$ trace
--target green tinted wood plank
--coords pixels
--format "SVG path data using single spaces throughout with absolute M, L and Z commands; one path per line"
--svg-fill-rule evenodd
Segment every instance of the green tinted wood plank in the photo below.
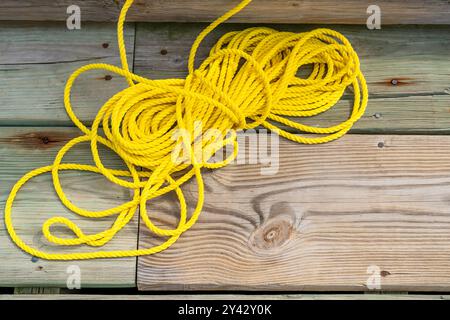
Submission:
M 372 95 L 429 94 L 450 94 L 450 63 L 448 57 L 448 53 L 450 49 L 450 27 L 444 26 L 397 26 L 387 27 L 381 30 L 368 30 L 362 26 L 331 26 L 332 29 L 340 32 L 348 38 L 361 60 L 361 65 Z M 136 44 L 135 71 L 141 74 L 155 78 L 184 77 L 187 73 L 187 62 L 191 46 L 196 37 L 205 25 L 201 24 L 143 24 L 138 24 Z M 226 32 L 242 30 L 252 25 L 222 25 L 204 40 L 198 52 L 197 59 L 197 65 L 204 60 L 213 44 Z M 303 32 L 310 31 L 323 26 L 317 25 L 267 25 L 278 30 L 297 32 Z M 393 79 L 397 80 L 397 86 L 390 83 Z
M 416 134 L 450 134 L 450 96 L 442 95 L 410 95 L 412 96 L 388 97 L 381 97 L 371 96 L 365 113 L 362 117 L 354 126 L 351 130 L 352 133 L 365 133 Z M 325 126 L 339 123 L 348 117 L 352 105 L 350 100 L 345 99 L 337 103 L 338 104 L 331 110 L 318 116 L 301 119 L 301 123 L 316 126 Z
M 131 287 L 135 285 L 136 258 L 72 261 L 50 261 L 34 258 L 24 253 L 12 243 L 2 221 L 0 225 L 0 287 L 66 287 L 66 282 L 69 275 L 67 268 L 71 266 L 79 266 L 81 273 L 81 287 Z M 66 141 L 79 135 L 79 131 L 72 128 L 4 128 L 0 129 L 0 181 L 0 219 L 3 219 L 5 201 L 14 183 L 24 174 L 34 168 L 51 164 L 56 153 Z M 48 243 L 42 234 L 41 228 L 46 219 L 60 215 L 68 218 L 77 223 L 86 234 L 92 234 L 110 227 L 114 217 L 97 219 L 83 218 L 68 211 L 60 202 L 54 191 L 50 174 L 45 174 L 34 179 L 25 185 L 18 195 L 13 211 L 13 221 L 19 235 L 28 243 L 42 250 L 52 252 L 69 252 L 98 250 L 98 248 L 61 248 Z M 129 190 L 113 185 L 101 176 L 84 173 L 64 172 L 61 176 L 62 185 L 71 200 L 82 208 L 93 210 L 98 210 L 116 206 L 129 200 L 130 196 Z M 133 221 L 102 249 L 106 250 L 135 249 L 137 242 L 137 220 Z M 82 144 L 67 155 L 66 161 L 77 161 L 81 163 L 92 163 L 89 144 Z M 109 153 L 105 153 L 104 160 L 107 165 L 118 168 L 122 167 L 121 161 Z M 67 229 L 55 227 L 55 232 L 64 237 L 73 237 Z
M 118 54 L 115 25 L 94 23 L 84 24 L 81 30 L 68 31 L 63 23 L 12 23 L 0 22 L 0 125 L 67 125 L 71 123 L 65 111 L 63 103 L 63 92 L 65 84 L 70 74 L 78 68 L 89 63 L 109 63 L 120 66 L 120 60 Z M 122 78 L 111 75 L 104 71 L 90 71 L 80 77 L 75 83 L 73 91 L 73 103 L 75 111 L 82 121 L 90 122 L 94 117 L 98 110 L 107 99 L 128 85 Z M 128 25 L 125 29 L 125 39 L 127 44 L 130 66 L 132 68 L 134 39 L 134 25 Z
M 332 26 L 349 38 L 361 59 L 362 69 L 367 80 L 370 94 L 368 108 L 362 120 L 356 123 L 353 130 L 354 133 L 450 133 L 450 61 L 447 56 L 450 51 L 450 28 L 446 26 L 398 26 L 386 27 L 381 30 L 368 30 L 362 26 Z M 192 43 L 204 25 L 198 24 L 138 24 L 136 41 L 135 72 L 154 79 L 174 77 L 178 78 L 185 77 L 187 72 L 187 60 Z M 349 91 L 336 108 L 324 114 L 309 119 L 300 119 L 304 123 L 319 126 L 328 126 L 346 119 L 351 108 L 352 95 Z M 197 64 L 207 56 L 210 48 L 220 36 L 229 31 L 245 29 L 246 25 L 231 25 L 222 26 L 207 38 L 199 50 Z M 275 29 L 299 32 L 311 30 L 320 26 L 300 25 L 274 25 Z

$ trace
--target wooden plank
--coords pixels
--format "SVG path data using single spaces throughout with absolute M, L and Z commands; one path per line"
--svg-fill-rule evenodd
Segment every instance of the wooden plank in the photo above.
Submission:
M 450 133 L 450 61 L 447 56 L 450 49 L 450 29 L 446 26 L 403 26 L 387 27 L 377 31 L 370 31 L 361 26 L 333 26 L 333 28 L 347 36 L 360 56 L 363 70 L 367 80 L 370 94 L 368 108 L 363 119 L 354 126 L 353 133 L 422 133 L 427 132 Z M 193 41 L 204 25 L 198 24 L 138 24 L 137 31 L 135 59 L 135 72 L 142 75 L 153 78 L 185 77 L 187 70 L 187 58 Z M 351 106 L 351 94 L 349 93 L 337 107 L 326 113 L 318 116 L 300 120 L 304 123 L 311 125 L 325 126 L 337 123 L 347 117 Z M 240 30 L 247 27 L 240 25 L 224 25 L 207 38 L 199 51 L 199 61 L 203 60 L 207 55 L 211 46 L 226 32 L 233 30 Z M 299 32 L 311 30 L 319 26 L 289 25 L 276 25 L 275 29 Z M 394 79 L 398 82 L 394 85 L 390 82 Z
M 384 291 L 450 291 L 450 209 L 448 205 L 450 189 L 450 136 L 348 135 L 341 139 L 324 145 L 301 145 L 282 139 L 279 145 L 279 168 L 275 175 L 262 175 L 260 164 L 231 165 L 205 174 L 205 206 L 197 224 L 180 238 L 170 249 L 159 254 L 138 259 L 138 289 L 143 290 L 253 290 L 368 291 L 377 287 L 366 286 L 368 280 L 380 281 L 380 289 Z M 178 205 L 172 194 L 148 204 L 157 225 L 175 225 L 178 214 Z M 191 210 L 196 203 L 197 191 L 195 182 L 191 181 L 184 186 L 184 193 Z M 162 241 L 153 237 L 146 228 L 141 228 L 139 246 L 144 248 Z M 241 145 L 241 149 L 257 156 L 257 148 Z
M 248 301 L 251 300 L 450 300 L 450 295 L 433 295 L 387 294 L 281 294 L 277 295 L 235 294 L 216 294 L 168 295 L 102 295 L 70 294 L 48 295 L 0 295 L 0 300 L 141 300 L 145 301 L 154 300 L 181 300 L 185 301 L 194 300 L 215 300 L 213 301 L 230 300 Z
M 450 47 L 450 26 L 392 26 L 377 30 L 368 30 L 362 26 L 331 26 L 333 30 L 340 32 L 349 39 L 361 59 L 361 65 L 372 95 L 429 94 L 450 94 L 444 90 L 449 89 L 450 65 L 448 54 Z M 139 23 L 137 27 L 136 42 L 135 71 L 140 74 L 154 78 L 186 77 L 187 72 L 187 61 L 192 44 L 199 32 L 204 28 L 206 24 L 159 24 Z M 197 64 L 206 58 L 212 46 L 224 34 L 231 31 L 243 30 L 252 26 L 231 24 L 221 26 L 205 39 L 198 52 Z M 319 25 L 268 25 L 277 30 L 296 32 L 307 32 L 323 26 Z M 394 79 L 398 80 L 397 85 L 390 83 Z
M 368 16 L 367 8 L 374 3 L 370 1 L 352 0 L 341 1 L 337 3 L 331 0 L 256 0 L 243 11 L 231 19 L 236 22 L 283 23 L 321 23 L 344 24 L 365 24 Z M 105 0 L 101 1 L 91 0 L 61 0 L 56 2 L 49 0 L 30 0 L 18 2 L 14 0 L 3 0 L 0 4 L 0 20 L 28 20 L 43 21 L 52 20 L 65 21 L 68 16 L 66 12 L 68 6 L 77 5 L 81 8 L 82 21 L 116 21 L 123 0 Z M 202 0 L 174 0 L 168 1 L 146 0 L 136 0 L 135 6 L 129 12 L 129 21 L 150 21 L 179 22 L 210 21 L 221 15 L 237 4 L 240 0 L 210 0 L 206 2 Z M 406 2 L 399 0 L 380 0 L 375 3 L 381 8 L 382 24 L 449 24 L 450 4 L 446 1 L 432 1 L 410 0 Z
M 0 125 L 63 125 L 72 123 L 66 114 L 63 104 L 63 91 L 67 79 L 73 71 L 86 64 L 104 62 L 120 66 L 120 60 L 118 54 L 115 25 L 111 24 L 88 23 L 84 24 L 81 30 L 68 31 L 63 23 L 22 23 L 0 22 Z M 91 71 L 82 76 L 75 84 L 73 94 L 74 109 L 83 121 L 90 121 L 104 102 L 114 94 L 127 86 L 126 82 L 122 79 L 113 75 L 112 78 L 106 77 L 105 71 Z M 129 55 L 129 60 L 132 68 L 134 40 L 134 25 L 128 25 L 125 29 L 125 36 Z
M 135 285 L 136 258 L 77 261 L 48 261 L 34 258 L 24 253 L 12 243 L 5 229 L 4 223 L 0 223 L 0 286 L 21 287 L 66 287 L 66 282 L 73 269 L 68 269 L 69 265 L 80 267 L 81 277 L 81 287 L 131 287 Z M 72 128 L 26 128 L 2 127 L 0 131 L 0 160 L 2 164 L 0 171 L 1 182 L 0 189 L 0 219 L 3 219 L 5 201 L 14 183 L 26 172 L 37 167 L 51 164 L 56 153 L 67 140 L 79 135 L 79 131 Z M 49 244 L 43 236 L 41 228 L 46 219 L 60 215 L 67 217 L 79 225 L 85 233 L 92 234 L 110 226 L 114 217 L 95 220 L 83 218 L 68 211 L 60 202 L 53 189 L 51 176 L 47 174 L 36 178 L 25 185 L 19 194 L 13 210 L 13 221 L 20 236 L 27 242 L 44 251 L 57 252 L 69 252 L 98 250 L 98 248 L 62 248 Z M 84 173 L 64 172 L 61 177 L 63 187 L 72 201 L 83 208 L 94 210 L 105 209 L 123 203 L 130 198 L 130 191 L 113 185 L 101 176 Z M 108 250 L 135 249 L 137 242 L 137 219 L 120 232 L 114 240 L 102 249 Z M 83 144 L 67 155 L 66 161 L 78 161 L 82 163 L 92 163 L 88 144 Z M 121 167 L 121 161 L 105 152 L 104 161 L 112 167 Z M 71 233 L 63 228 L 54 228 L 60 236 L 72 237 Z
M 404 97 L 381 97 L 373 96 L 369 101 L 366 112 L 350 131 L 353 133 L 372 133 L 376 134 L 380 133 L 399 134 L 450 134 L 450 96 L 442 95 L 430 95 L 420 96 L 412 95 Z M 338 123 L 348 118 L 349 111 L 351 107 L 351 101 L 344 99 L 337 104 L 332 110 L 314 117 L 301 119 L 301 123 L 316 126 L 325 126 Z
M 360 133 L 374 132 L 395 133 L 421 133 L 426 132 L 449 133 L 450 79 L 450 63 L 446 55 L 450 48 L 450 33 L 447 27 L 393 27 L 374 32 L 355 26 L 342 26 L 337 29 L 348 36 L 360 54 L 371 94 L 368 109 L 364 117 L 354 128 L 353 132 Z M 6 26 L 0 30 L 1 48 L 4 53 L 1 57 L 0 86 L 0 125 L 70 125 L 62 104 L 63 86 L 69 74 L 77 67 L 86 63 L 104 60 L 118 65 L 117 51 L 104 53 L 116 46 L 113 25 L 90 24 L 80 31 L 67 32 L 55 24 L 42 24 L 36 26 L 20 23 Z M 184 77 L 186 73 L 186 58 L 193 40 L 203 26 L 198 24 L 143 24 L 139 26 L 136 52 L 136 72 L 153 78 Z M 110 96 L 126 86 L 123 80 L 115 77 L 105 82 L 105 74 L 93 72 L 76 82 L 74 94 L 75 109 L 83 121 L 90 122 L 103 102 Z M 350 104 L 347 96 L 334 110 L 322 115 L 304 120 L 305 124 L 324 125 L 338 122 L 347 116 Z M 244 26 L 228 25 L 223 27 L 208 38 L 200 53 L 203 58 L 212 44 L 223 32 Z M 310 26 L 286 26 L 276 26 L 295 31 L 310 30 Z M 127 39 L 127 43 L 133 43 L 133 33 Z M 397 85 L 392 85 L 389 79 L 398 79 Z M 107 43 L 109 48 L 102 48 Z M 11 43 L 12 38 L 17 39 Z

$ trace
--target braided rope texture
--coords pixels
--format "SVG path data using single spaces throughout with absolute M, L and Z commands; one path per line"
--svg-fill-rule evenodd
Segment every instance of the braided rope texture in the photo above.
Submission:
M 82 66 L 69 77 L 64 92 L 64 104 L 69 117 L 84 134 L 71 140 L 58 152 L 53 164 L 33 170 L 22 177 L 13 187 L 5 205 L 5 223 L 12 241 L 24 251 L 34 256 L 50 260 L 74 260 L 139 256 L 158 253 L 170 247 L 182 234 L 196 223 L 204 204 L 204 186 L 201 168 L 215 169 L 225 166 L 236 158 L 238 151 L 236 132 L 262 126 L 289 140 L 306 144 L 326 143 L 343 136 L 364 113 L 368 99 L 368 90 L 357 55 L 348 40 L 338 32 L 323 28 L 303 33 L 280 32 L 266 27 L 257 27 L 224 34 L 210 51 L 210 55 L 195 69 L 196 52 L 204 38 L 219 25 L 246 7 L 252 0 L 244 0 L 201 32 L 191 48 L 188 64 L 188 76 L 184 79 L 151 80 L 129 72 L 123 35 L 124 21 L 133 0 L 127 0 L 122 8 L 117 25 L 118 43 L 122 67 L 99 63 Z M 142 220 L 151 232 L 166 239 L 162 244 L 143 249 L 68 253 L 49 253 L 34 248 L 24 242 L 15 231 L 11 218 L 14 199 L 22 186 L 31 179 L 45 173 L 51 173 L 56 193 L 63 204 L 74 213 L 88 218 L 116 217 L 110 228 L 97 234 L 87 235 L 72 221 L 64 217 L 52 217 L 41 226 L 45 237 L 51 243 L 66 246 L 104 246 L 132 219 L 138 208 Z M 133 190 L 132 200 L 104 211 L 91 211 L 78 207 L 67 198 L 61 186 L 59 173 L 66 170 L 85 171 L 102 175 L 115 184 Z M 85 72 L 98 69 L 110 71 L 126 78 L 130 86 L 111 97 L 100 109 L 90 128 L 84 125 L 73 112 L 71 101 L 71 89 L 78 76 Z M 288 117 L 310 117 L 326 111 L 336 104 L 349 86 L 353 86 L 354 102 L 350 117 L 341 123 L 330 127 L 313 127 L 292 121 Z M 155 226 L 147 212 L 147 202 L 173 190 L 177 195 L 180 208 L 178 225 L 171 230 Z M 94 165 L 63 163 L 63 156 L 78 143 L 90 143 Z M 103 165 L 98 148 L 99 143 L 112 150 L 126 163 L 127 170 L 114 170 Z M 197 183 L 198 195 L 197 203 L 190 214 L 180 185 L 195 177 Z M 204 130 L 213 129 L 221 133 L 224 139 L 202 139 L 201 146 L 203 156 L 200 160 L 193 149 L 200 135 L 198 122 Z M 51 233 L 51 227 L 56 224 L 63 225 L 73 232 L 74 238 L 60 238 Z M 208 162 L 214 154 L 227 146 L 232 147 L 233 153 L 222 162 Z M 180 138 L 187 147 L 188 161 L 174 161 L 174 156 L 181 153 Z M 311 64 L 312 70 L 307 79 L 297 76 L 298 68 Z M 281 129 L 277 124 L 291 127 L 288 131 Z M 179 130 L 185 133 L 174 138 Z M 99 133 L 99 127 L 103 127 L 103 134 Z

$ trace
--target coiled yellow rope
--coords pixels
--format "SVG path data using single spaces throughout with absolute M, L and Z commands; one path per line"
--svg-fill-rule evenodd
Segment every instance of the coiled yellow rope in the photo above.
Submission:
M 127 11 L 134 1 L 127 0 L 120 14 L 117 30 L 122 68 L 106 64 L 91 64 L 80 68 L 71 75 L 65 88 L 64 97 L 65 108 L 72 121 L 85 134 L 68 142 L 58 153 L 52 165 L 36 169 L 24 175 L 13 187 L 5 205 L 5 223 L 12 240 L 23 250 L 34 256 L 52 260 L 66 260 L 136 256 L 153 254 L 168 248 L 195 223 L 202 209 L 204 198 L 204 189 L 201 168 L 219 168 L 225 166 L 237 156 L 236 130 L 254 128 L 261 125 L 288 139 L 301 143 L 312 144 L 328 142 L 345 134 L 364 112 L 368 98 L 366 82 L 360 70 L 359 60 L 349 41 L 339 33 L 325 28 L 303 33 L 278 32 L 269 28 L 253 28 L 225 34 L 212 49 L 208 58 L 195 70 L 194 63 L 197 50 L 201 42 L 212 30 L 248 5 L 252 0 L 245 0 L 204 29 L 193 43 L 188 62 L 189 75 L 184 79 L 151 80 L 129 72 L 123 36 L 123 27 Z M 51 172 L 56 193 L 67 208 L 81 216 L 95 218 L 118 215 L 110 228 L 97 234 L 85 235 L 79 227 L 67 218 L 54 216 L 43 224 L 43 235 L 52 243 L 69 246 L 78 245 L 101 246 L 106 243 L 131 220 L 138 208 L 145 225 L 157 235 L 167 237 L 164 243 L 147 249 L 69 253 L 64 254 L 43 252 L 28 245 L 17 235 L 11 220 L 12 207 L 16 194 L 27 181 L 45 172 Z M 102 211 L 89 211 L 75 206 L 66 196 L 60 184 L 59 174 L 60 170 L 77 170 L 102 174 L 113 183 L 133 190 L 134 194 L 131 200 L 119 206 Z M 109 99 L 99 111 L 90 129 L 80 122 L 72 110 L 70 98 L 72 85 L 81 73 L 95 69 L 104 69 L 125 77 L 130 86 Z M 331 108 L 341 97 L 348 86 L 353 86 L 354 98 L 353 110 L 348 120 L 332 127 L 320 128 L 300 124 L 286 118 L 314 116 Z M 174 190 L 180 202 L 180 219 L 176 229 L 165 229 L 155 226 L 148 215 L 146 205 L 148 201 Z M 75 163 L 62 163 L 63 157 L 69 149 L 82 142 L 89 142 L 95 166 Z M 103 166 L 98 149 L 99 143 L 116 152 L 124 161 L 129 170 L 113 170 Z M 198 187 L 198 200 L 194 211 L 189 214 L 184 196 L 179 186 L 195 176 Z M 204 130 L 216 129 L 226 138 L 221 140 L 205 139 L 201 146 L 208 156 L 198 159 L 193 146 L 199 138 L 198 122 Z M 172 139 L 179 129 L 183 129 L 182 140 L 188 144 L 189 161 L 179 163 L 172 157 L 178 154 L 179 139 Z M 213 154 L 228 145 L 232 145 L 235 152 L 221 163 L 208 163 Z M 63 224 L 74 232 L 75 238 L 61 238 L 50 233 L 53 224 Z M 308 63 L 313 66 L 312 73 L 305 79 L 296 76 L 297 70 Z M 320 135 L 315 137 L 303 137 L 281 129 L 273 123 L 283 124 L 299 132 Z M 98 135 L 99 126 L 103 126 L 104 136 Z M 140 166 L 148 171 L 137 171 Z

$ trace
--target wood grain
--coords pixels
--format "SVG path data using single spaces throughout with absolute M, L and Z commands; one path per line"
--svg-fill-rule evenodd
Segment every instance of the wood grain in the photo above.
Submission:
M 450 133 L 450 61 L 447 56 L 450 49 L 450 29 L 446 26 L 399 26 L 387 27 L 377 31 L 371 31 L 361 26 L 333 26 L 333 28 L 342 33 L 350 40 L 361 59 L 362 69 L 367 80 L 370 94 L 368 108 L 363 119 L 356 124 L 352 132 L 358 133 Z M 186 76 L 189 51 L 193 41 L 204 25 L 200 24 L 138 24 L 136 33 L 135 72 L 151 78 L 181 78 Z M 318 126 L 326 126 L 340 122 L 348 116 L 352 99 L 349 91 L 339 105 L 327 113 L 311 118 L 301 119 L 302 123 Z M 248 26 L 230 24 L 222 26 L 206 39 L 199 51 L 197 63 L 206 57 L 210 48 L 220 36 L 229 31 L 243 29 Z M 275 29 L 302 32 L 310 30 L 320 26 L 288 25 L 274 25 Z
M 182 236 L 170 249 L 160 254 L 138 258 L 138 289 L 143 290 L 253 290 L 370 291 L 366 283 L 371 274 L 379 278 L 382 291 L 450 291 L 450 137 L 445 136 L 348 135 L 341 139 L 325 145 L 301 145 L 280 139 L 278 172 L 273 175 L 263 175 L 261 170 L 265 165 L 251 164 L 233 165 L 217 170 L 205 173 L 206 192 L 204 209 L 197 224 Z M 179 207 L 172 194 L 150 203 L 148 208 L 158 225 L 175 225 Z M 190 182 L 183 188 L 192 211 L 197 195 L 195 182 Z M 143 248 L 159 242 L 142 227 L 138 244 Z M 257 153 L 257 148 L 242 147 L 249 155 Z M 367 273 L 371 266 L 379 268 L 377 272 Z
M 118 54 L 115 25 L 111 24 L 85 23 L 81 30 L 68 31 L 63 23 L 22 23 L 0 22 L 0 125 L 67 125 L 71 123 L 65 111 L 63 103 L 63 92 L 65 84 L 70 74 L 83 65 L 102 62 L 120 65 L 120 60 Z M 128 85 L 122 78 L 114 76 L 110 79 L 104 71 L 91 71 L 82 76 L 75 83 L 73 91 L 73 103 L 76 114 L 84 121 L 90 122 L 104 102 L 110 97 Z M 128 25 L 125 29 L 125 39 L 127 44 L 129 60 L 132 68 L 134 40 L 134 25 Z
M 72 265 L 79 266 L 81 273 L 81 287 L 101 286 L 106 287 L 129 287 L 135 285 L 136 258 L 60 262 L 41 260 L 24 253 L 12 243 L 2 221 L 0 225 L 0 286 L 25 287 L 66 287 L 67 268 Z M 0 129 L 0 202 L 0 218 L 3 219 L 5 201 L 14 183 L 24 174 L 34 168 L 51 164 L 56 153 L 67 140 L 80 134 L 77 129 L 65 128 L 4 128 Z M 86 234 L 90 234 L 103 230 L 111 225 L 113 217 L 95 220 L 83 218 L 68 211 L 60 202 L 53 189 L 49 174 L 32 179 L 19 193 L 13 209 L 13 221 L 19 235 L 28 243 L 44 251 L 58 252 L 90 251 L 99 249 L 81 247 L 63 248 L 50 245 L 42 235 L 41 226 L 46 219 L 60 215 L 67 217 L 78 224 Z M 87 209 L 94 210 L 105 209 L 123 203 L 131 197 L 128 190 L 114 185 L 99 175 L 71 172 L 61 173 L 62 184 L 69 197 L 75 204 Z M 104 246 L 104 250 L 135 249 L 137 241 L 137 221 L 133 220 L 110 244 Z M 92 163 L 88 144 L 83 144 L 68 154 L 65 161 L 78 161 L 82 163 Z M 121 162 L 109 153 L 105 153 L 104 159 L 107 164 L 113 167 L 122 167 Z M 55 232 L 62 236 L 72 237 L 71 233 L 63 228 L 55 228 Z
M 255 0 L 243 11 L 230 20 L 235 22 L 270 23 L 321 23 L 344 24 L 365 24 L 368 17 L 367 8 L 374 3 L 370 1 L 348 0 L 336 2 L 331 0 Z M 51 0 L 24 0 L 20 1 L 10 0 L 1 0 L 0 5 L 0 20 L 24 20 L 45 21 L 52 20 L 65 21 L 68 16 L 66 12 L 68 6 L 77 5 L 81 8 L 82 21 L 116 21 L 123 0 L 61 0 L 56 2 Z M 226 12 L 239 2 L 238 0 L 188 0 L 172 0 L 168 1 L 152 0 L 136 0 L 135 6 L 130 10 L 128 17 L 129 21 L 147 21 L 182 22 L 211 21 Z M 381 8 L 382 24 L 449 24 L 450 5 L 448 1 L 438 0 L 429 1 L 413 0 L 406 1 L 396 0 L 380 0 L 375 3 Z

